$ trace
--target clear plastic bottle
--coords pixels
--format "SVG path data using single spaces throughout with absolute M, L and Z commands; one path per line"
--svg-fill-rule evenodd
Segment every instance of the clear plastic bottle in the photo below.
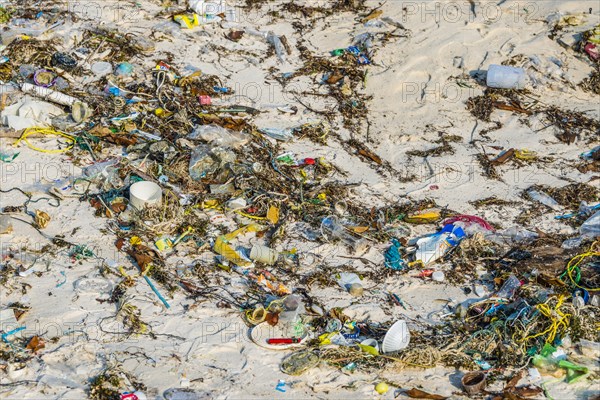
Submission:
M 269 31 L 266 38 L 267 42 L 271 44 L 274 48 L 277 56 L 279 59 L 281 63 L 285 63 L 287 58 L 286 57 L 286 51 L 284 46 L 279 36 L 275 35 L 273 31 Z
M 580 230 L 581 235 L 585 237 L 596 237 L 600 236 L 600 211 L 598 211 L 588 219 L 581 225 Z
M 329 239 L 338 239 L 351 248 L 356 252 L 361 252 L 367 248 L 367 244 L 365 239 L 355 237 L 345 230 L 345 229 L 338 221 L 336 217 L 331 216 L 323 219 L 321 226 L 321 230 L 324 236 Z
M 532 189 L 527 192 L 531 199 L 539 202 L 556 211 L 562 210 L 562 206 L 558 203 L 551 197 L 545 193 Z

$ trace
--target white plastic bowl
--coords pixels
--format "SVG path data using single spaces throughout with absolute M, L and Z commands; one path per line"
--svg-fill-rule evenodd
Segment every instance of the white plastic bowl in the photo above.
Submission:
M 384 354 L 393 353 L 403 349 L 407 347 L 410 341 L 410 332 L 405 320 L 399 320 L 392 325 L 386 334 L 383 340 L 382 344 L 381 349 Z

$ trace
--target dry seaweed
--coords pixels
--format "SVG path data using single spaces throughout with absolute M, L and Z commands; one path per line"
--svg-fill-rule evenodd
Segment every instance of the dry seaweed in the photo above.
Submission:
M 550 107 L 542 111 L 542 112 L 548 120 L 550 125 L 554 125 L 559 131 L 557 137 L 562 141 L 569 144 L 573 143 L 577 139 L 581 139 L 586 132 L 593 135 L 597 138 L 600 133 L 600 122 L 594 119 L 588 117 L 584 114 L 580 112 L 562 110 L 556 107 Z
M 121 366 L 117 365 L 118 366 L 108 367 L 91 380 L 88 395 L 91 400 L 119 400 L 121 397 L 121 393 L 131 390 L 132 386 L 137 390 L 142 391 L 146 390 L 146 386 L 135 378 L 134 376 L 124 370 Z
M 493 197 L 489 197 L 482 199 L 469 202 L 472 206 L 478 209 L 483 207 L 490 206 L 515 206 L 519 204 L 518 202 L 510 201 L 498 198 L 494 196 Z

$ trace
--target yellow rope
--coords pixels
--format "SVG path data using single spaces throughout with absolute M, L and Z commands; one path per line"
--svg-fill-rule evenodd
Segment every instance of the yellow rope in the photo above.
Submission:
M 50 154 L 55 154 L 67 152 L 73 148 L 76 142 L 75 138 L 67 134 L 50 128 L 38 127 L 32 127 L 24 130 L 24 131 L 19 138 L 14 144 L 16 147 L 22 140 L 30 148 L 37 151 Z M 62 149 L 56 149 L 52 150 L 40 148 L 34 145 L 29 142 L 28 137 L 33 134 L 54 135 L 66 138 L 71 142 L 66 148 Z
M 536 307 L 543 315 L 551 320 L 552 324 L 545 330 L 536 334 L 527 336 L 523 340 L 523 342 L 548 334 L 546 341 L 546 343 L 553 343 L 556 336 L 561 326 L 565 329 L 568 328 L 570 314 L 563 313 L 560 309 L 566 297 L 563 294 L 558 297 L 557 303 L 553 309 L 547 304 L 550 299 L 544 303 L 536 305 Z
M 600 241 L 595 241 L 591 246 L 589 251 L 575 256 L 568 262 L 567 267 L 567 274 L 572 283 L 578 288 L 593 292 L 600 291 L 600 288 L 589 288 L 579 285 L 578 281 L 575 280 L 572 275 L 573 271 L 580 265 L 585 258 L 595 256 L 600 256 Z M 598 249 L 594 248 L 598 247 Z

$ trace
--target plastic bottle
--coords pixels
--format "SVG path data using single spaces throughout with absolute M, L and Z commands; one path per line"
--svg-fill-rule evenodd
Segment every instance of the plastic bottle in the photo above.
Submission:
M 558 203 L 551 197 L 545 193 L 533 189 L 529 189 L 527 193 L 531 199 L 539 202 L 556 211 L 560 211 L 562 208 L 559 203 Z
M 600 211 L 598 211 L 588 219 L 581 225 L 580 230 L 581 235 L 585 237 L 595 237 L 600 236 Z
M 516 89 L 521 89 L 525 88 L 527 81 L 527 76 L 523 68 L 518 68 L 492 64 L 489 68 L 487 74 L 487 86 L 493 88 Z
M 293 137 L 293 130 L 289 128 L 263 128 L 258 131 L 274 139 L 282 141 L 290 141 Z
M 286 51 L 284 46 L 279 36 L 275 35 L 272 31 L 269 31 L 266 38 L 268 43 L 269 43 L 274 47 L 276 54 L 282 64 L 286 62 Z
M 331 239 L 334 238 L 340 239 L 343 243 L 350 247 L 356 252 L 360 252 L 366 248 L 366 241 L 363 239 L 355 237 L 346 231 L 344 227 L 339 223 L 335 217 L 327 217 L 322 220 L 321 229 L 324 236 Z

